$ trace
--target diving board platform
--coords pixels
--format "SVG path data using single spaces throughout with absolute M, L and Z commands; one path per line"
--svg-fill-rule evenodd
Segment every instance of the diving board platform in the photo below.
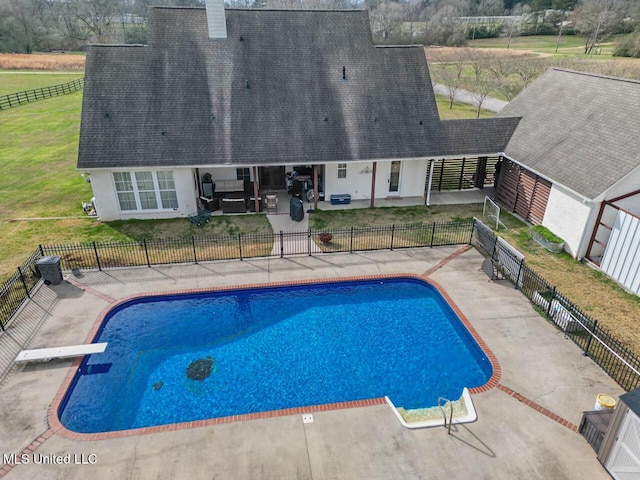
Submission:
M 100 353 L 104 352 L 107 346 L 107 342 L 97 343 L 58 347 L 28 350 L 24 350 L 19 353 L 15 360 L 16 363 L 35 361 L 45 361 L 53 359 L 77 357 L 95 353 Z

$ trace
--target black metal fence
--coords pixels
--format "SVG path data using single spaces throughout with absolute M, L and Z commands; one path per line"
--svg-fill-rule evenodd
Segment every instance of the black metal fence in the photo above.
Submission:
M 525 263 L 523 256 L 518 256 L 508 244 L 494 235 L 491 229 L 476 219 L 474 224 L 475 236 L 475 244 L 481 252 L 488 256 L 505 275 L 538 309 L 551 323 L 583 350 L 584 355 L 589 356 L 619 384 L 627 391 L 640 387 L 640 360 L 612 334 L 583 312 L 572 302 Z
M 56 96 L 75 92 L 83 87 L 84 77 L 83 77 L 67 83 L 58 85 L 25 91 L 0 96 L 0 110 Z
M 123 267 L 197 263 L 222 260 L 240 260 L 259 257 L 284 257 L 298 255 L 315 255 L 330 253 L 440 246 L 470 244 L 473 232 L 473 221 L 441 223 L 423 223 L 383 226 L 354 227 L 319 231 L 307 231 L 233 235 L 220 235 L 165 239 L 154 239 L 125 242 L 98 242 L 76 244 L 40 246 L 0 289 L 0 329 L 4 330 L 5 325 L 29 296 L 40 277 L 36 264 L 38 259 L 45 256 L 60 256 L 63 271 L 101 269 Z

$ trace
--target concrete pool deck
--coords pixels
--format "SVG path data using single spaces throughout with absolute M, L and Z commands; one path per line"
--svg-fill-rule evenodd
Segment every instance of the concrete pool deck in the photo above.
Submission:
M 477 251 L 449 247 L 251 260 L 162 267 L 83 272 L 65 276 L 65 282 L 56 286 L 41 286 L 0 337 L 0 366 L 12 365 L 0 389 L 0 452 L 3 456 L 0 478 L 41 479 L 181 478 L 252 479 L 256 478 L 337 479 L 500 478 L 610 479 L 586 441 L 574 431 L 584 410 L 592 410 L 597 393 L 621 394 L 623 390 L 573 344 L 535 312 L 528 301 L 506 281 L 491 282 L 479 269 L 483 259 Z M 19 365 L 6 364 L 16 350 L 83 343 L 103 310 L 112 302 L 139 293 L 403 273 L 426 276 L 443 287 L 496 357 L 502 371 L 496 387 L 472 395 L 479 419 L 473 424 L 454 426 L 450 437 L 444 428 L 409 430 L 402 427 L 386 404 L 313 412 L 314 423 L 303 423 L 301 415 L 297 414 L 85 442 L 58 434 L 48 421 L 48 411 L 73 362 L 65 360 Z M 34 461 L 56 460 L 55 454 L 71 464 L 38 464 Z M 21 452 L 30 463 L 8 464 L 19 461 Z

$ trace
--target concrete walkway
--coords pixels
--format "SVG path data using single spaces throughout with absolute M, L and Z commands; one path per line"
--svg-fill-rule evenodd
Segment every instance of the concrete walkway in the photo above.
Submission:
M 99 315 L 115 301 L 140 292 L 159 292 L 303 280 L 405 273 L 419 275 L 428 272 L 447 292 L 498 359 L 502 371 L 498 386 L 472 396 L 479 416 L 477 422 L 455 428 L 449 437 L 444 428 L 409 430 L 402 427 L 386 404 L 313 413 L 314 423 L 304 423 L 299 414 L 84 442 L 48 423 L 48 410 L 72 364 L 67 360 L 13 366 L 0 389 L 0 452 L 7 455 L 24 453 L 29 463 L 13 464 L 5 457 L 0 476 L 9 479 L 172 479 L 400 479 L 577 479 L 604 480 L 610 478 L 585 440 L 574 431 L 584 410 L 592 410 L 597 393 L 622 394 L 622 390 L 571 342 L 536 313 L 527 300 L 506 281 L 491 282 L 479 269 L 483 258 L 474 248 L 461 254 L 458 247 L 446 247 L 264 259 L 162 267 L 80 272 L 56 286 L 41 286 L 0 337 L 0 352 L 16 344 L 18 348 L 35 348 L 83 343 Z M 35 464 L 34 459 L 70 454 L 71 464 Z M 14 333 L 29 321 L 32 325 L 31 337 L 17 337 Z M 86 464 L 72 463 L 84 459 Z
M 488 97 L 483 101 L 482 108 L 496 113 L 503 109 L 509 102 L 490 97 Z M 470 92 L 460 89 L 459 89 L 455 96 L 455 100 L 467 104 L 477 106 L 478 102 Z M 446 86 L 439 84 L 433 84 L 434 93 L 437 95 L 443 96 L 448 98 L 448 91 Z

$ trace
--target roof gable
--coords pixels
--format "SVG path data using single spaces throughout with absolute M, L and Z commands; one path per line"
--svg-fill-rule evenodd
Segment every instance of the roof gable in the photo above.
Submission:
M 596 198 L 640 165 L 640 134 L 640 82 L 556 69 L 550 69 L 504 108 L 496 117 L 523 117 L 505 149 L 505 154 L 517 162 L 545 177 L 591 199 Z
M 150 41 L 148 47 L 94 46 L 88 50 L 78 168 L 139 165 L 258 164 L 306 161 L 330 161 L 421 156 L 425 151 L 440 152 L 443 148 L 438 113 L 422 48 L 377 48 L 372 45 L 366 11 L 294 11 L 226 10 L 228 39 L 208 39 L 204 9 L 152 8 L 150 18 Z

